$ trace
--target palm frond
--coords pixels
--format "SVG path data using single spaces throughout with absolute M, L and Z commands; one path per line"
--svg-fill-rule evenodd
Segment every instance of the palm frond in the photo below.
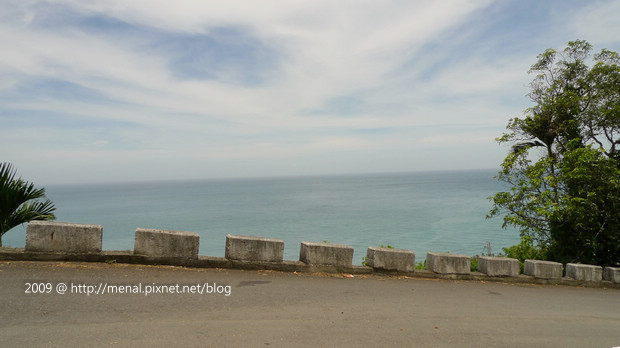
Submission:
M 45 188 L 36 188 L 34 184 L 25 181 L 20 178 L 16 178 L 16 173 L 10 163 L 0 163 L 0 237 L 9 230 L 18 225 L 34 220 L 50 220 L 55 219 L 54 211 L 55 207 L 51 201 L 45 197 Z
M 54 212 L 56 208 L 51 201 L 48 199 L 44 201 L 35 201 L 24 204 L 11 214 L 7 220 L 4 227 L 7 231 L 26 222 L 38 220 L 54 220 L 55 218 Z

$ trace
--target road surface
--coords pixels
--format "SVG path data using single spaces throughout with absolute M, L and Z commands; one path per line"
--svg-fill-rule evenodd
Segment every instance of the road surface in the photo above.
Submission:
M 416 347 L 470 347 L 491 346 L 516 347 L 620 347 L 620 291 L 616 289 L 600 289 L 560 286 L 424 279 L 372 275 L 349 278 L 342 275 L 307 274 L 221 269 L 191 269 L 178 267 L 91 263 L 30 262 L 0 262 L 0 346 L 33 346 L 166 347 L 171 346 L 206 347 L 283 347 L 300 346 L 379 347 L 383 346 Z

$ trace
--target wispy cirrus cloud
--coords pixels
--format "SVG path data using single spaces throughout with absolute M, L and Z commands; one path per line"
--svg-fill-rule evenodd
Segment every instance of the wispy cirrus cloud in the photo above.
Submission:
M 501 133 L 509 117 L 516 116 L 527 106 L 527 70 L 537 54 L 549 47 L 562 47 L 566 41 L 580 38 L 618 48 L 618 40 L 605 34 L 600 23 L 613 20 L 617 7 L 605 2 L 559 4 L 529 1 L 394 1 L 361 3 L 357 1 L 228 1 L 224 3 L 207 1 L 66 1 L 8 0 L 0 6 L 0 155 L 43 182 L 194 178 L 220 176 L 277 175 L 488 167 L 497 165 L 505 150 L 494 145 L 493 138 Z

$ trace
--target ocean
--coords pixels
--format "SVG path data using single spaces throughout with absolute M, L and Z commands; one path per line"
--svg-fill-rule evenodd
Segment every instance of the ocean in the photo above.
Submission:
M 55 203 L 57 221 L 103 225 L 103 250 L 133 250 L 135 228 L 148 228 L 192 231 L 200 234 L 200 255 L 224 257 L 226 234 L 247 235 L 281 239 L 285 241 L 284 256 L 285 260 L 298 260 L 301 241 L 340 243 L 354 247 L 354 264 L 360 264 L 368 246 L 391 246 L 415 251 L 416 260 L 424 260 L 427 251 L 459 253 L 469 255 L 481 254 L 486 243 L 490 241 L 493 253 L 519 242 L 518 230 L 501 228 L 502 218 L 485 219 L 492 203 L 486 198 L 507 187 L 494 179 L 495 170 L 470 170 L 466 171 L 453 171 L 346 175 L 243 179 L 219 179 L 191 181 L 46 186 L 47 196 Z M 4 246 L 21 247 L 25 245 L 25 226 L 19 226 L 3 236 Z

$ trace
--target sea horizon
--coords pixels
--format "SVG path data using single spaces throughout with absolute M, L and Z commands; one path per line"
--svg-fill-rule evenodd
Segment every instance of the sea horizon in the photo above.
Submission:
M 46 188 L 51 187 L 95 185 L 156 184 L 176 183 L 181 182 L 220 181 L 225 181 L 275 179 L 287 179 L 324 177 L 361 176 L 375 176 L 388 175 L 411 174 L 425 174 L 438 173 L 461 172 L 494 171 L 496 175 L 501 168 L 481 168 L 459 169 L 442 169 L 416 170 L 361 172 L 344 172 L 304 174 L 271 174 L 251 176 L 253 175 L 231 176 L 197 177 L 181 178 L 166 178 L 141 180 L 129 179 L 125 180 L 105 181 L 56 182 L 44 183 L 44 181 L 35 183 L 37 187 L 42 187 Z
M 355 248 L 353 264 L 361 264 L 367 247 L 384 245 L 415 251 L 417 261 L 424 260 L 427 251 L 460 253 L 472 256 L 483 252 L 486 243 L 490 241 L 494 253 L 519 242 L 518 230 L 501 228 L 502 218 L 485 219 L 492 205 L 487 198 L 505 187 L 494 178 L 498 169 L 468 169 L 460 170 L 285 176 L 146 181 L 142 182 L 57 184 L 46 186 L 48 196 L 56 206 L 57 221 L 103 225 L 103 250 L 133 250 L 135 228 L 193 231 L 200 234 L 200 256 L 224 257 L 226 235 L 248 235 L 281 239 L 285 242 L 285 260 L 298 260 L 300 243 L 304 241 L 346 244 Z M 25 245 L 25 224 L 5 234 L 3 240 L 4 246 L 21 247 Z

